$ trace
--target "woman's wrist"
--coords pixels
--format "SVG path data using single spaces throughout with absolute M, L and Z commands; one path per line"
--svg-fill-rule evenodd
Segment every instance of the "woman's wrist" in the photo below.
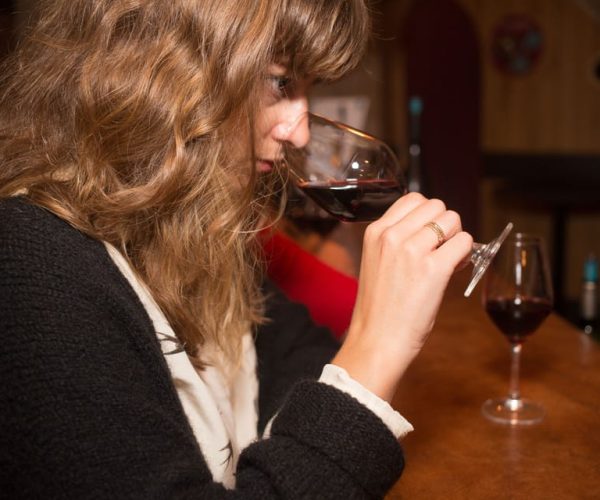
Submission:
M 348 374 L 367 389 L 389 403 L 395 394 L 399 381 L 417 353 L 409 353 L 404 350 L 399 351 L 388 345 L 384 345 L 380 342 L 374 343 L 368 343 L 360 341 L 354 341 L 349 337 L 330 363 L 345 369 Z

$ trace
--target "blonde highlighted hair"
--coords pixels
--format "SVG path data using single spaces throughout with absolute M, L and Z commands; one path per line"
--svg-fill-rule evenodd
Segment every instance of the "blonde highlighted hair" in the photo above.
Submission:
M 205 341 L 214 341 L 233 359 L 239 352 L 241 335 L 263 318 L 255 234 L 274 188 L 266 178 L 257 178 L 252 157 L 252 125 L 269 63 L 284 62 L 293 74 L 327 80 L 337 78 L 359 63 L 369 32 L 369 15 L 362 0 L 53 0 L 41 2 L 37 18 L 19 46 L 4 66 L 0 107 L 0 198 L 24 192 L 30 201 L 48 209 L 85 233 L 119 248 L 148 287 L 190 353 Z M 234 152 L 242 146 L 249 150 L 243 162 Z

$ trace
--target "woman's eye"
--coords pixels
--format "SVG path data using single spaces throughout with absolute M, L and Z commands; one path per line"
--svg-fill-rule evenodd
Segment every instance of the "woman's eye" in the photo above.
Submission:
M 279 95 L 283 97 L 288 96 L 291 85 L 291 77 L 274 75 L 270 77 L 273 90 Z

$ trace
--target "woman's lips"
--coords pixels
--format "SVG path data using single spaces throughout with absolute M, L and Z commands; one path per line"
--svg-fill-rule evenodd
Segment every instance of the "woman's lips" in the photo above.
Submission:
M 258 159 L 256 163 L 257 163 L 257 171 L 260 172 L 269 172 L 273 170 L 274 166 L 274 162 L 269 160 L 262 159 Z

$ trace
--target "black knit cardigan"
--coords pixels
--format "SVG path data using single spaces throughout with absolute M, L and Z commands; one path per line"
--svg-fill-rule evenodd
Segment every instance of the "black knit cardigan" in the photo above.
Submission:
M 150 320 L 142 304 L 101 243 L 86 236 L 52 214 L 19 198 L 0 201 L 0 495 L 4 498 L 259 498 L 381 498 L 403 471 L 403 458 L 399 444 L 381 420 L 351 397 L 314 379 L 336 350 L 336 343 L 325 331 L 312 324 L 305 309 L 272 290 L 267 312 L 272 321 L 257 331 L 260 428 L 277 411 L 270 438 L 251 444 L 241 455 L 236 473 L 236 490 L 228 490 L 213 480 L 182 408 Z

